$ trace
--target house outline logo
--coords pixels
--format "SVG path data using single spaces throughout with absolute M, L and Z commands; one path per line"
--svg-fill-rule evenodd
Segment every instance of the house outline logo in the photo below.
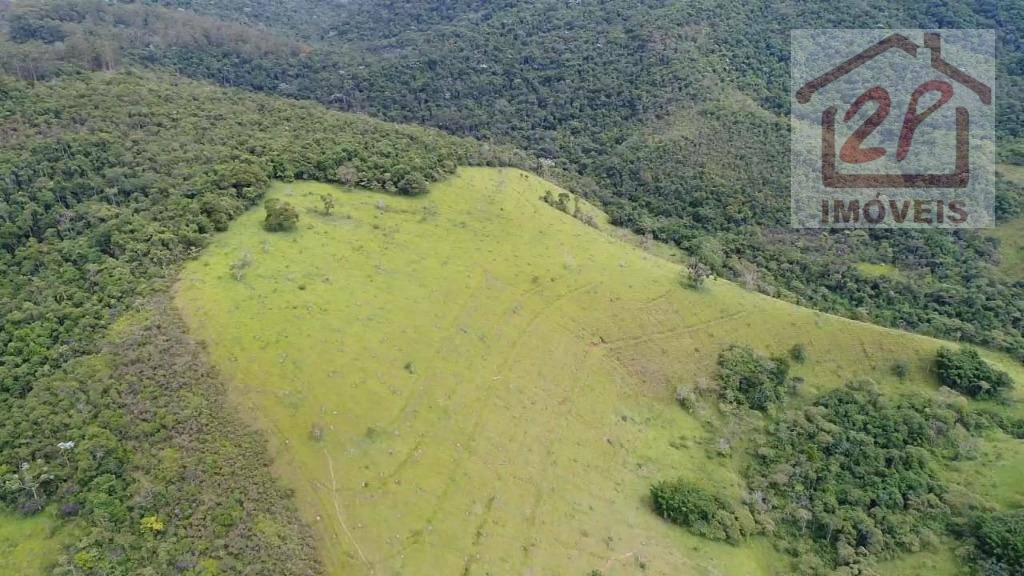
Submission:
M 955 164 L 950 172 L 917 174 L 913 173 L 843 173 L 838 169 L 837 158 L 852 163 L 866 163 L 878 158 L 881 148 L 863 149 L 859 146 L 884 120 L 889 112 L 890 98 L 883 87 L 876 86 L 865 91 L 849 110 L 843 121 L 849 121 L 866 102 L 875 101 L 878 106 L 875 112 L 850 138 L 837 155 L 835 120 L 838 106 L 830 105 L 821 112 L 821 178 L 825 188 L 966 188 L 970 180 L 970 137 L 971 123 L 969 110 L 963 105 L 955 108 Z M 804 84 L 796 91 L 795 98 L 799 104 L 808 104 L 818 91 L 889 51 L 898 50 L 916 60 L 920 48 L 931 51 L 930 68 L 971 91 L 983 106 L 992 106 L 992 88 L 949 62 L 942 56 L 942 35 L 937 32 L 925 32 L 923 45 L 918 45 L 903 34 L 893 33 Z M 901 129 L 897 160 L 902 162 L 913 141 L 914 131 L 923 121 L 951 98 L 953 86 L 944 80 L 932 80 L 922 84 L 914 92 Z M 916 110 L 917 98 L 931 91 L 940 92 L 940 99 L 921 114 Z

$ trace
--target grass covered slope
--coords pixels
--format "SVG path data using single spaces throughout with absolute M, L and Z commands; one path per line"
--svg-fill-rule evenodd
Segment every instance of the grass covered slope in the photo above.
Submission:
M 515 169 L 463 168 L 422 197 L 403 198 L 312 183 L 276 183 L 270 195 L 296 205 L 301 217 L 296 232 L 272 234 L 262 230 L 263 210 L 246 212 L 182 273 L 175 300 L 229 382 L 232 398 L 269 434 L 278 472 L 295 488 L 304 517 L 313 524 L 330 574 L 583 574 L 596 569 L 608 574 L 773 574 L 787 565 L 766 540 L 755 538 L 738 547 L 703 540 L 664 522 L 651 512 L 647 494 L 652 482 L 682 474 L 737 499 L 744 487 L 731 458 L 714 457 L 699 417 L 680 410 L 674 399 L 676 386 L 711 377 L 720 350 L 736 342 L 779 354 L 802 342 L 811 361 L 793 368 L 807 383 L 801 394 L 809 396 L 857 377 L 871 377 L 893 391 L 935 386 L 928 372 L 938 341 L 821 314 L 712 280 L 701 292 L 680 287 L 678 265 L 612 237 L 602 221 L 592 228 L 540 200 L 554 185 Z M 1012 491 L 1013 475 L 981 487 L 981 491 Z M 890 374 L 893 361 L 906 360 L 910 374 L 902 382 Z M 320 212 L 322 193 L 334 197 L 338 206 L 329 217 Z M 237 280 L 231 265 L 247 257 L 252 263 Z M 920 561 L 948 565 L 947 554 Z
M 51 510 L 30 518 L 25 518 L 10 514 L 0 514 L 0 574 L 15 574 L 21 576 L 34 576 L 46 574 L 58 556 L 65 541 L 69 539 L 65 532 L 60 531 Z

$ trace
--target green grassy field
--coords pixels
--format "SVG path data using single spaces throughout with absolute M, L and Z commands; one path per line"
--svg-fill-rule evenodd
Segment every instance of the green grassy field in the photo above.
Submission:
M 262 209 L 244 214 L 183 272 L 175 294 L 194 334 L 206 342 L 210 355 L 231 383 L 231 396 L 269 436 L 279 475 L 294 488 L 304 517 L 315 526 L 330 574 L 580 574 L 597 569 L 608 575 L 768 575 L 782 571 L 786 561 L 762 538 L 738 547 L 702 540 L 652 514 L 646 496 L 651 482 L 682 474 L 738 496 L 743 486 L 732 461 L 708 456 L 705 427 L 674 401 L 675 386 L 710 377 L 719 350 L 738 341 L 775 354 L 805 343 L 809 360 L 794 371 L 806 379 L 805 397 L 857 377 L 871 377 L 893 391 L 937 387 L 928 369 L 939 341 L 843 319 L 786 304 L 716 279 L 699 292 L 680 286 L 680 268 L 666 247 L 644 250 L 637 241 L 604 225 L 589 227 L 538 199 L 554 185 L 514 169 L 465 168 L 421 197 L 403 198 L 312 183 L 277 183 L 271 193 L 298 206 L 301 215 L 298 231 L 272 234 L 261 230 Z M 979 492 L 1014 493 L 1024 466 L 1020 441 L 1002 446 L 1017 472 L 974 478 L 967 472 L 950 471 Z M 886 574 L 910 574 L 923 564 L 939 575 L 953 562 L 946 551 L 885 565 Z M 318 213 L 321 193 L 335 196 L 338 208 L 330 217 Z M 912 372 L 902 383 L 891 375 L 892 362 L 906 359 Z M 240 281 L 229 268 L 247 252 L 253 263 Z M 1020 382 L 1022 371 L 1006 363 Z
M 50 510 L 28 518 L 7 514 L 0 515 L 0 575 L 34 576 L 47 574 L 49 569 L 56 561 L 67 538 L 64 529 L 60 529 Z
M 1001 259 L 1000 268 L 1010 279 L 1024 279 L 1024 217 L 1014 220 L 1002 223 L 994 229 L 989 231 L 989 235 L 1000 240 L 1000 253 Z M 1003 177 L 1024 185 L 1024 167 L 1005 164 L 1000 164 L 997 169 Z
M 1024 219 L 1018 219 L 1002 223 L 988 233 L 1000 240 L 1000 253 L 1001 259 L 1000 268 L 1008 277 L 1016 279 L 1024 279 Z
M 899 269 L 892 265 L 864 262 L 859 262 L 854 266 L 861 274 L 867 278 L 888 277 L 898 278 L 903 276 Z

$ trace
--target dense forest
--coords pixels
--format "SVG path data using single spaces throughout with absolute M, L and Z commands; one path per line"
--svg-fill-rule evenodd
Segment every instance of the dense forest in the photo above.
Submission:
M 169 0 L 155 3 L 200 14 L 157 8 L 151 4 L 64 1 L 20 4 L 8 10 L 10 56 L 0 66 L 23 77 L 43 78 L 60 73 L 68 61 L 90 69 L 108 69 L 135 62 L 229 85 L 305 99 L 392 120 L 432 125 L 453 133 L 520 146 L 574 178 L 562 181 L 602 204 L 617 224 L 682 247 L 702 258 L 716 273 L 782 299 L 871 322 L 1002 349 L 1024 360 L 1024 288 L 996 273 L 997 242 L 973 231 L 898 231 L 811 232 L 788 229 L 788 33 L 791 28 L 897 26 L 997 29 L 999 45 L 997 107 L 1001 162 L 1024 164 L 1024 52 L 1021 28 L 1024 8 L 1013 2 L 887 2 L 836 7 L 826 3 L 618 2 L 350 2 L 200 2 Z M 1024 214 L 1024 185 L 1002 179 L 997 203 L 1000 220 Z M 900 273 L 866 277 L 859 263 L 889 265 Z

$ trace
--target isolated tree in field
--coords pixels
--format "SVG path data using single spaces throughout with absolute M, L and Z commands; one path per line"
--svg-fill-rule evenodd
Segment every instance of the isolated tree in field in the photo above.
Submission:
M 328 194 L 321 195 L 322 209 L 324 214 L 329 216 L 335 208 L 335 201 L 333 196 Z
M 692 259 L 687 266 L 684 276 L 684 282 L 688 282 L 693 288 L 698 289 L 702 288 L 708 278 L 712 276 L 712 271 L 707 265 L 697 259 Z
M 789 354 L 792 359 L 796 362 L 801 364 L 805 362 L 807 357 L 806 349 L 806 345 L 802 343 L 797 343 L 791 347 Z
M 572 198 L 571 195 L 565 192 L 559 192 L 555 206 L 560 210 L 569 214 L 570 210 L 570 202 Z
M 278 231 L 289 231 L 295 229 L 300 216 L 297 211 L 290 203 L 271 198 L 266 200 L 264 204 L 266 215 L 264 223 L 264 229 L 271 232 Z
M 909 364 L 904 360 L 896 360 L 892 365 L 892 372 L 898 379 L 902 381 L 908 376 L 909 372 Z
M 232 275 L 236 281 L 240 281 L 243 279 L 246 272 L 251 266 L 253 261 L 251 254 L 249 252 L 245 252 L 239 259 L 232 263 L 230 268 Z

